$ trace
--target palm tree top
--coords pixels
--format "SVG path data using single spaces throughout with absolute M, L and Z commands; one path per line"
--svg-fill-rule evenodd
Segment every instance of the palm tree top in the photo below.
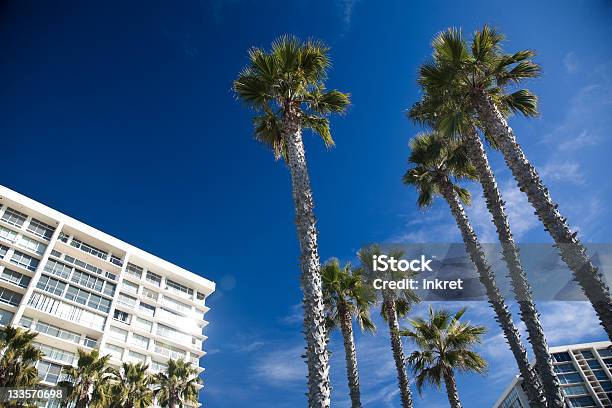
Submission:
M 362 330 L 373 333 L 376 331 L 376 327 L 370 317 L 369 309 L 376 302 L 376 298 L 373 288 L 365 283 L 362 276 L 362 269 L 357 268 L 353 269 L 350 263 L 346 263 L 342 268 L 340 262 L 337 258 L 332 258 L 325 263 L 321 268 L 324 299 L 329 308 L 327 323 L 330 329 L 337 326 L 340 317 L 338 307 L 346 307 L 351 315 L 356 318 Z
M 249 50 L 249 65 L 241 71 L 232 86 L 237 97 L 259 113 L 254 119 L 255 138 L 271 149 L 277 159 L 286 157 L 286 147 L 282 135 L 282 121 L 287 115 L 298 121 L 301 127 L 310 129 L 322 138 L 327 147 L 335 145 L 331 135 L 328 116 L 333 113 L 344 113 L 350 103 L 349 94 L 334 90 L 326 90 L 325 83 L 331 63 L 329 56 L 329 47 L 320 41 L 311 39 L 303 41 L 292 35 L 283 35 L 274 41 L 269 52 L 255 46 Z
M 401 334 L 415 343 L 419 350 L 413 352 L 407 359 L 416 374 L 416 381 L 417 387 L 420 393 L 424 385 L 429 384 L 440 387 L 445 375 L 450 375 L 455 370 L 482 373 L 486 370 L 487 365 L 485 360 L 472 349 L 480 342 L 486 331 L 485 326 L 479 326 L 459 321 L 466 311 L 465 307 L 454 314 L 446 310 L 434 310 L 430 305 L 427 319 L 419 318 L 411 320 L 412 329 L 401 330 Z
M 420 207 L 427 207 L 431 205 L 436 195 L 442 195 L 443 182 L 450 182 L 451 177 L 456 180 L 475 180 L 479 176 L 469 159 L 464 145 L 457 141 L 449 141 L 434 132 L 420 134 L 413 138 L 410 143 L 411 152 L 409 158 L 410 169 L 403 175 L 403 182 L 408 185 L 413 185 L 417 190 L 419 194 L 417 202 Z M 471 196 L 468 190 L 453 183 L 453 188 L 465 205 L 470 203 Z

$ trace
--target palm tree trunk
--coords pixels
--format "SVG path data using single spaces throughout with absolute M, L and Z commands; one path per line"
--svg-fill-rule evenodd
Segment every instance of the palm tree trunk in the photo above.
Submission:
M 499 146 L 506 162 L 518 184 L 519 188 L 527 195 L 528 200 L 534 208 L 537 215 L 554 240 L 562 258 L 574 275 L 575 279 L 581 287 L 585 295 L 589 299 L 610 339 L 612 340 L 612 304 L 610 296 L 610 291 L 601 274 L 591 261 L 584 246 L 577 237 L 577 233 L 572 233 L 566 219 L 562 217 L 536 170 L 529 162 L 517 141 L 511 128 L 492 100 L 484 93 L 476 94 L 475 103 L 479 118 Z
M 444 376 L 445 385 L 450 405 L 451 408 L 462 408 L 454 375 L 451 370 L 451 373 L 446 373 Z
M 383 302 L 384 314 L 388 323 L 390 334 L 392 352 L 396 367 L 402 405 L 403 408 L 413 408 L 413 402 L 408 379 L 405 367 L 405 358 L 403 348 L 399 331 L 400 331 L 395 304 L 393 299 L 384 299 Z
M 349 310 L 344 302 L 340 301 L 338 304 L 338 311 L 340 315 L 340 324 L 343 338 L 345 353 L 346 366 L 351 403 L 352 408 L 361 408 L 360 393 L 359 377 L 357 365 L 357 359 L 352 324 L 352 317 Z
M 330 408 L 329 357 L 326 346 L 326 330 L 324 322 L 324 310 L 319 253 L 318 255 L 316 222 L 313 210 L 314 204 L 312 195 L 299 119 L 296 113 L 288 110 L 283 120 L 283 133 L 287 146 L 287 163 L 290 170 L 292 182 L 292 191 L 296 213 L 295 219 L 301 254 L 301 284 L 303 292 L 304 318 L 304 330 L 307 346 L 306 356 L 308 371 L 308 403 L 310 408 Z
M 466 132 L 465 139 L 470 158 L 478 173 L 486 201 L 487 207 L 492 216 L 502 248 L 502 254 L 507 266 L 522 319 L 526 326 L 529 340 L 532 346 L 536 361 L 536 368 L 542 382 L 549 408 L 564 408 L 565 404 L 558 380 L 553 368 L 552 359 L 548 351 L 548 347 L 532 296 L 531 289 L 519 257 L 519 253 L 512 235 L 505 210 L 503 201 L 481 140 L 475 128 L 471 128 Z
M 520 335 L 512 320 L 512 317 L 494 280 L 491 269 L 486 260 L 485 255 L 479 243 L 476 235 L 466 215 L 462 205 L 448 178 L 444 177 L 440 182 L 442 194 L 448 203 L 459 228 L 468 253 L 478 272 L 480 281 L 484 287 L 490 303 L 496 315 L 496 319 L 500 326 L 515 358 L 526 388 L 526 392 L 532 407 L 541 408 L 546 408 L 545 398 L 541 388 L 540 381 L 534 369 L 529 363 L 525 349 L 521 342 Z

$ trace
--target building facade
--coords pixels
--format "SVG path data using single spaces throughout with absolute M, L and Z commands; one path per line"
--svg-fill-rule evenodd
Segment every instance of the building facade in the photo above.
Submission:
M 607 341 L 554 347 L 550 348 L 554 363 L 554 367 L 562 387 L 563 392 L 570 407 L 612 407 L 612 343 Z M 492 408 L 529 408 L 528 400 L 522 386 L 522 381 L 521 377 L 516 377 Z
M 213 282 L 130 245 L 0 185 L 0 328 L 9 325 L 24 327 L 39 332 L 34 342 L 46 355 L 37 367 L 42 383 L 50 385 L 57 383 L 63 365 L 76 363 L 76 349 L 99 349 L 102 354 L 110 354 L 113 366 L 126 361 L 147 363 L 152 373 L 165 370 L 168 359 L 185 359 L 202 371 L 198 360 L 206 354 L 201 347 L 205 339 L 204 329 L 208 323 L 205 319 L 207 298 L 216 289 Z

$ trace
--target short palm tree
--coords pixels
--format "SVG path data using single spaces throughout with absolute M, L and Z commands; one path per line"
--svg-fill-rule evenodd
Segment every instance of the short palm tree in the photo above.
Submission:
M 126 363 L 124 362 L 116 376 L 116 379 L 110 387 L 111 408 L 149 408 L 153 403 L 153 395 L 152 386 L 154 382 L 154 377 L 147 373 L 148 365 L 141 363 Z
M 413 408 L 413 400 L 410 388 L 410 384 L 405 365 L 405 357 L 404 350 L 400 335 L 399 319 L 407 316 L 413 304 L 418 303 L 420 300 L 415 292 L 409 289 L 403 290 L 398 289 L 394 290 L 386 288 L 380 290 L 379 295 L 381 301 L 381 315 L 388 325 L 390 334 L 391 348 L 396 368 L 401 401 L 403 408 Z M 394 271 L 389 270 L 385 272 L 374 271 L 372 265 L 373 257 L 382 255 L 380 247 L 375 245 L 360 249 L 358 254 L 364 279 L 371 286 L 374 280 L 378 278 L 388 281 L 399 281 L 412 276 L 410 272 Z M 403 253 L 399 251 L 392 251 L 389 255 L 397 259 L 402 259 Z
M 341 268 L 338 259 L 333 258 L 324 264 L 322 268 L 323 290 L 328 319 L 328 331 L 339 326 L 343 337 L 345 353 L 347 376 L 352 408 L 360 408 L 361 404 L 358 368 L 352 321 L 354 316 L 363 331 L 374 332 L 376 328 L 370 317 L 370 309 L 375 302 L 376 298 L 370 286 L 365 285 L 359 269 L 352 269 L 350 263 Z
M 534 352 L 536 367 L 541 379 L 549 407 L 564 407 L 564 400 L 558 379 L 555 373 L 552 360 L 542 326 L 540 322 L 530 286 L 523 268 L 506 213 L 504 203 L 484 147 L 477 130 L 477 122 L 465 107 L 457 104 L 455 100 L 445 100 L 444 95 L 439 93 L 440 89 L 422 85 L 423 98 L 413 106 L 409 112 L 409 117 L 417 123 L 434 127 L 453 143 L 458 139 L 465 144 L 466 152 L 475 169 L 484 194 L 486 205 L 492 217 L 501 245 L 503 258 L 506 263 L 521 317 L 527 328 L 528 338 Z M 529 114 L 530 110 L 510 95 L 498 100 L 498 105 L 502 107 L 505 114 L 510 112 L 514 109 Z M 436 65 L 429 69 L 437 69 Z M 438 42 L 446 44 L 445 40 Z
M 444 95 L 470 110 L 489 137 L 500 150 L 520 189 L 524 192 L 539 218 L 559 249 L 561 257 L 573 273 L 576 280 L 591 303 L 610 339 L 612 339 L 612 302 L 609 289 L 602 275 L 594 265 L 576 232 L 572 232 L 566 219 L 560 213 L 536 169 L 527 159 L 504 115 L 502 102 L 511 98 L 510 109 L 531 115 L 537 114 L 537 97 L 528 91 L 520 90 L 507 95 L 505 90 L 525 79 L 540 76 L 540 67 L 532 61 L 535 53 L 529 49 L 507 55 L 501 48 L 504 36 L 488 25 L 475 33 L 469 48 L 463 39 L 459 30 L 450 29 L 433 39 L 434 61 L 421 67 L 420 82 L 430 88 L 438 88 Z
M 476 235 L 465 213 L 462 203 L 469 204 L 471 195 L 468 190 L 454 183 L 453 180 L 477 180 L 477 173 L 468 158 L 465 146 L 460 143 L 451 143 L 434 133 L 419 135 L 410 141 L 411 152 L 409 160 L 411 167 L 403 177 L 404 183 L 415 187 L 419 193 L 418 200 L 419 207 L 427 207 L 431 205 L 436 195 L 442 196 L 450 206 L 451 212 L 459 228 L 470 259 L 475 266 L 484 289 L 502 330 L 518 365 L 521 375 L 525 380 L 529 400 L 534 407 L 546 407 L 545 397 L 542 392 L 538 376 L 529 363 L 526 351 L 521 342 L 520 335 L 512 320 L 511 314 L 496 284 L 490 267 Z
M 329 48 L 320 42 L 312 40 L 303 42 L 292 36 L 286 35 L 273 42 L 271 51 L 267 52 L 259 48 L 249 49 L 249 65 L 240 73 L 233 86 L 236 95 L 257 113 L 253 120 L 256 139 L 271 149 L 277 159 L 282 158 L 290 170 L 292 185 L 292 192 L 296 214 L 295 220 L 301 253 L 301 284 L 303 292 L 304 316 L 304 330 L 307 346 L 306 356 L 308 371 L 308 394 L 309 406 L 317 408 L 330 407 L 329 358 L 326 346 L 323 299 L 314 204 L 302 135 L 302 129 L 309 129 L 322 138 L 326 146 L 333 146 L 328 116 L 333 113 L 343 113 L 350 103 L 348 94 L 333 90 L 326 90 L 325 82 L 330 65 Z
M 416 376 L 416 384 L 420 393 L 424 385 L 430 384 L 439 388 L 444 381 L 451 408 L 462 408 L 456 384 L 455 371 L 483 373 L 487 365 L 485 360 L 473 350 L 474 346 L 481 343 L 481 339 L 485 332 L 485 327 L 459 321 L 465 312 L 465 307 L 453 316 L 448 310 L 433 310 L 430 306 L 428 319 L 418 318 L 411 321 L 412 329 L 402 330 L 401 335 L 408 337 L 419 348 L 407 358 Z
M 77 366 L 67 365 L 62 369 L 63 380 L 58 383 L 59 386 L 67 388 L 67 395 L 66 404 L 71 404 L 76 408 L 89 408 L 106 407 L 110 402 L 110 398 L 109 391 L 112 383 L 115 378 L 115 372 L 109 365 L 110 355 L 100 356 L 99 350 L 92 350 L 88 352 L 78 348 L 77 353 Z
M 154 393 L 158 406 L 169 408 L 183 408 L 185 404 L 197 405 L 198 401 L 198 386 L 201 382 L 197 370 L 191 363 L 180 360 L 169 360 L 167 370 L 156 374 L 155 380 L 157 384 Z
M 38 349 L 32 343 L 37 333 L 11 326 L 7 326 L 1 334 L 0 341 L 0 387 L 20 387 L 36 385 L 39 380 L 36 364 L 45 355 Z

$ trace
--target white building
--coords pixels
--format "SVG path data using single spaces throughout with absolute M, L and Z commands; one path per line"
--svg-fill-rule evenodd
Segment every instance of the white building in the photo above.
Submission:
M 0 326 L 10 325 L 21 326 L 40 332 L 35 341 L 45 354 L 44 360 L 37 365 L 42 382 L 53 385 L 57 382 L 62 365 L 75 363 L 76 349 L 100 349 L 102 354 L 110 354 L 112 363 L 118 366 L 122 361 L 145 362 L 153 372 L 164 370 L 168 359 L 182 359 L 192 362 L 201 371 L 198 360 L 206 354 L 201 347 L 206 337 L 202 331 L 208 323 L 203 317 L 209 309 L 205 304 L 207 297 L 216 289 L 213 282 L 130 245 L 0 185 Z
M 550 348 L 554 363 L 554 367 L 562 387 L 563 392 L 570 407 L 612 407 L 612 343 L 608 341 L 588 343 L 554 347 Z M 522 388 L 522 381 L 521 377 L 516 377 L 492 408 L 528 408 L 529 404 L 525 393 Z

